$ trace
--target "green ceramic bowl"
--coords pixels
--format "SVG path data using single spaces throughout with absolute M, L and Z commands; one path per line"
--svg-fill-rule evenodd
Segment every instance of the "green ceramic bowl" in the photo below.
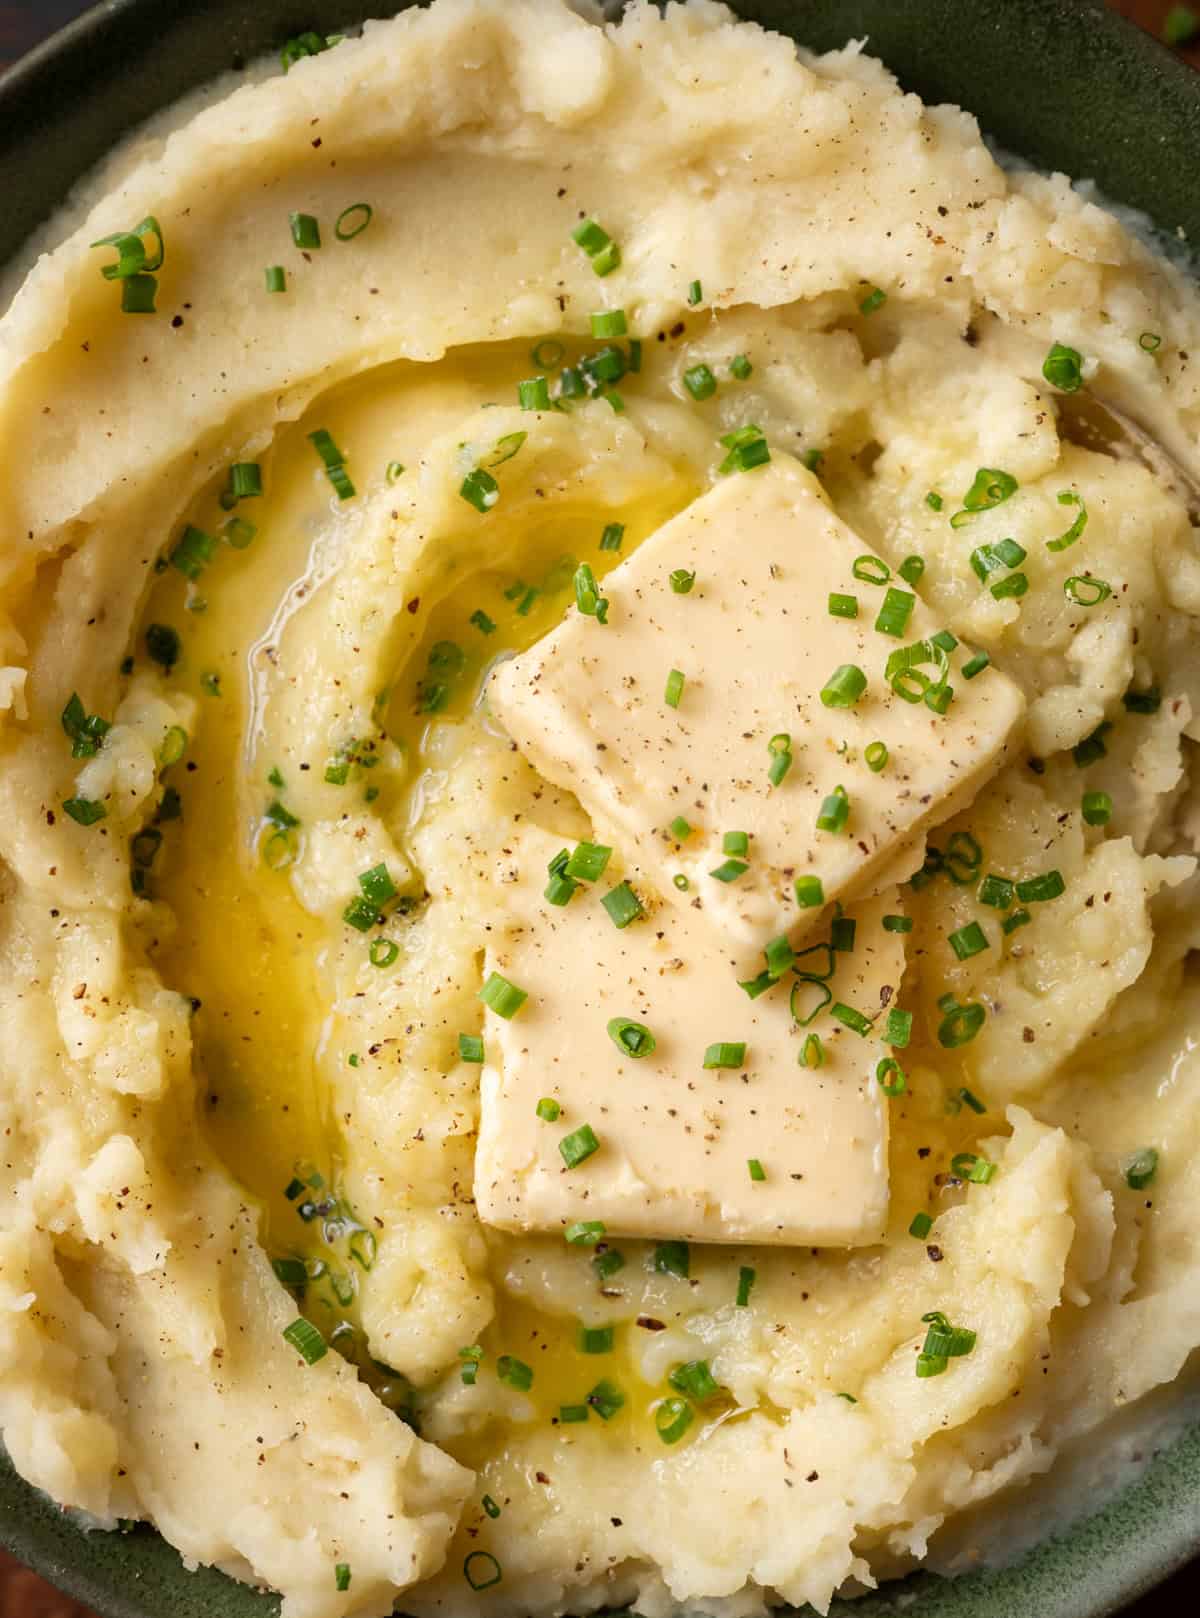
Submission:
M 1200 77 L 1094 0 L 735 0 L 734 10 L 823 50 L 863 36 L 906 86 L 930 101 L 951 101 L 970 109 L 1002 144 L 1039 165 L 1094 178 L 1111 198 L 1143 209 L 1162 227 L 1200 241 Z M 308 27 L 327 31 L 399 8 L 394 0 L 105 0 L 0 79 L 0 169 L 5 177 L 5 207 L 0 217 L 0 263 L 8 258 L 94 162 L 149 113 Z M 1197 1426 L 1156 1457 L 1142 1477 L 1101 1510 L 1005 1570 L 978 1572 L 950 1581 L 920 1574 L 855 1603 L 835 1602 L 834 1618 L 1017 1618 L 1104 1618 L 1169 1575 L 1200 1547 L 1200 1431 Z M 209 1570 L 186 1572 L 176 1553 L 147 1528 L 126 1535 L 86 1533 L 4 1465 L 0 1469 L 0 1541 L 56 1584 L 111 1618 L 272 1618 L 278 1603 Z

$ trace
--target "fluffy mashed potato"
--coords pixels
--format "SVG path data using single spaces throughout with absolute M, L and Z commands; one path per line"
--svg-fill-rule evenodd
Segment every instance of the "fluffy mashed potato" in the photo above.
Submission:
M 924 107 L 857 47 L 817 59 L 707 3 L 631 7 L 618 27 L 549 0 L 437 0 L 238 91 L 149 147 L 26 281 L 0 326 L 0 407 L 6 456 L 0 553 L 0 1110 L 0 1426 L 20 1473 L 98 1525 L 149 1518 L 186 1557 L 283 1593 L 286 1618 L 371 1614 L 565 1613 L 616 1605 L 745 1616 L 874 1584 L 936 1552 L 941 1527 L 1019 1487 L 1183 1369 L 1200 1338 L 1196 931 L 1199 554 L 1179 489 L 1073 427 L 1075 385 L 1126 410 L 1189 466 L 1200 427 L 1200 310 L 1192 288 L 1062 179 L 1003 173 L 962 111 Z M 505 915 L 504 859 L 535 830 L 570 844 L 597 834 L 570 786 L 539 773 L 491 712 L 484 675 L 576 614 L 578 564 L 598 581 L 724 476 L 725 437 L 754 426 L 774 465 L 790 465 L 956 638 L 953 681 L 980 651 L 1025 700 L 1002 767 L 913 853 L 903 874 L 905 1089 L 890 1097 L 887 1237 L 853 1249 L 577 1241 L 485 1227 L 474 1202 L 484 953 Z M 152 215 L 163 239 L 133 283 L 100 272 L 135 248 L 91 245 Z M 931 1377 L 913 1374 L 934 1311 L 971 1339 Z M 665 1443 L 661 1412 L 682 1364 L 688 1430 Z M 588 253 L 571 234 L 591 218 L 615 246 Z M 590 315 L 622 310 L 627 330 L 593 338 Z

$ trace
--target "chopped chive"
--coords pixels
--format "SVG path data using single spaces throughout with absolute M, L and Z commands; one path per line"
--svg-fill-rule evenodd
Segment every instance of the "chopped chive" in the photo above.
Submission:
M 902 1049 L 907 1047 L 910 1041 L 913 1021 L 913 1013 L 899 1008 L 892 1008 L 887 1014 L 881 1041 L 896 1049 Z
M 803 452 L 801 461 L 805 468 L 815 475 L 819 475 L 821 467 L 825 458 L 825 452 L 815 448 L 811 448 Z
M 938 1028 L 937 1035 L 940 1044 L 947 1049 L 959 1048 L 973 1040 L 982 1028 L 986 1018 L 985 1008 L 979 1003 L 953 1004 L 946 1011 Z
M 957 1154 L 952 1158 L 950 1167 L 952 1175 L 956 1178 L 978 1184 L 987 1184 L 994 1178 L 1000 1166 L 974 1153 L 965 1152 Z
M 814 1070 L 820 1068 L 824 1062 L 824 1048 L 819 1035 L 810 1032 L 805 1038 L 801 1047 L 798 1060 L 801 1066 Z
M 722 848 L 724 854 L 737 856 L 745 856 L 749 850 L 749 835 L 743 831 L 730 831 L 723 834 Z
M 708 873 L 713 879 L 726 883 L 730 883 L 740 878 L 749 868 L 745 861 L 731 858 L 724 861 L 719 866 Z
M 1016 887 L 1012 881 L 991 873 L 983 879 L 978 891 L 978 899 L 980 903 L 996 909 L 1007 909 L 1013 902 Z
M 1072 757 L 1077 767 L 1083 768 L 1108 755 L 1105 739 L 1107 733 L 1112 727 L 1111 723 L 1106 721 L 1072 748 Z
M 263 489 L 261 466 L 255 462 L 232 463 L 230 470 L 230 493 L 238 500 L 262 495 Z
M 684 595 L 690 593 L 695 583 L 696 573 L 685 569 L 677 569 L 670 572 L 669 579 L 671 590 L 675 593 Z
M 771 760 L 768 772 L 769 781 L 772 787 L 780 786 L 792 766 L 791 736 L 787 733 L 776 733 L 767 744 Z
M 912 554 L 904 559 L 897 569 L 898 576 L 907 583 L 915 586 L 923 575 L 926 565 L 924 560 L 920 555 Z
M 933 1219 L 926 1211 L 919 1211 L 913 1218 L 908 1228 L 908 1234 L 922 1241 L 928 1236 L 932 1228 Z
M 606 1227 L 602 1221 L 574 1221 L 566 1226 L 563 1234 L 568 1245 L 583 1246 L 594 1246 L 602 1240 L 606 1234 Z
M 1027 593 L 1029 582 L 1025 573 L 1019 571 L 1011 574 L 1004 579 L 990 587 L 990 592 L 996 600 L 1008 599 L 1019 599 Z
M 899 638 L 905 633 L 915 602 L 915 594 L 889 587 L 886 591 L 874 628 L 878 632 Z
M 978 1115 L 984 1115 L 987 1110 L 986 1105 L 968 1088 L 964 1087 L 959 1090 L 959 1096 L 962 1102 Z
M 830 616 L 846 619 L 855 619 L 858 615 L 858 600 L 854 595 L 831 592 L 828 597 L 828 612 Z
M 583 398 L 586 394 L 587 390 L 582 373 L 578 368 L 569 367 L 563 369 L 560 376 L 560 394 L 562 398 L 567 399 Z
M 385 864 L 381 863 L 359 874 L 358 880 L 363 896 L 379 907 L 397 896 L 397 891 Z
M 925 497 L 925 502 L 929 508 L 935 511 L 942 511 L 944 504 L 942 496 L 935 491 L 929 491 Z
M 121 311 L 128 314 L 148 314 L 156 312 L 157 279 L 153 274 L 139 273 L 123 279 L 121 283 L 122 288 Z
M 181 639 L 178 633 L 173 627 L 152 622 L 147 628 L 144 639 L 147 653 L 150 658 L 168 671 L 172 669 L 179 658 L 181 650 Z
M 746 380 L 752 374 L 753 368 L 752 364 L 745 354 L 738 354 L 730 361 L 729 370 L 736 380 Z
M 482 514 L 490 510 L 499 499 L 499 485 L 489 472 L 481 468 L 475 468 L 464 477 L 459 490 L 460 496 Z
M 1023 908 L 1015 911 L 1002 922 L 1002 930 L 1006 936 L 1021 927 L 1030 923 L 1033 919 L 1031 913 Z
M 674 709 L 679 707 L 685 684 L 685 677 L 682 672 L 676 669 L 671 669 L 668 675 L 665 687 L 664 698 L 665 704 Z
M 481 1500 L 481 1506 L 489 1518 L 496 1519 L 501 1515 L 501 1508 L 490 1494 L 484 1494 Z
M 867 553 L 856 558 L 852 565 L 852 575 L 857 580 L 879 586 L 886 585 L 891 577 L 890 569 L 882 559 Z
M 296 1289 L 304 1287 L 308 1278 L 304 1261 L 294 1258 L 277 1258 L 272 1261 L 272 1268 L 278 1280 L 286 1287 Z
M 571 232 L 573 241 L 582 248 L 590 257 L 607 246 L 612 239 L 607 231 L 593 218 L 587 218 Z
M 865 1037 L 871 1031 L 871 1023 L 870 1019 L 855 1009 L 841 1002 L 834 1002 L 830 1008 L 830 1015 L 861 1037 Z
M 1138 340 L 1140 346 L 1145 352 L 1154 353 L 1159 349 L 1162 343 L 1162 338 L 1160 334 L 1147 331 L 1141 333 Z
M 627 881 L 623 881 L 602 898 L 602 903 L 612 922 L 619 930 L 645 915 L 643 906 Z
M 567 859 L 563 868 L 566 875 L 579 880 L 594 882 L 604 874 L 612 855 L 612 847 L 581 841 Z
M 1060 872 L 1055 869 L 1035 877 L 1016 883 L 1016 897 L 1024 903 L 1049 901 L 1059 897 L 1065 890 L 1065 882 Z
M 583 1162 L 599 1150 L 599 1141 L 589 1124 L 585 1124 L 559 1141 L 559 1152 L 567 1168 L 571 1169 Z
M 855 664 L 842 664 L 835 670 L 820 692 L 820 700 L 826 707 L 843 709 L 853 707 L 867 689 L 867 675 Z
M 1046 543 L 1046 548 L 1052 552 L 1060 552 L 1070 547 L 1081 537 L 1087 525 L 1088 513 L 1082 496 L 1072 490 L 1064 490 L 1058 494 L 1057 499 L 1060 504 L 1078 506 L 1078 511 L 1076 517 L 1067 530 L 1056 538 Z
M 257 526 L 238 516 L 232 516 L 226 521 L 221 530 L 222 538 L 235 550 L 244 550 L 251 544 L 257 533 Z
M 664 1444 L 673 1445 L 683 1437 L 694 1421 L 694 1410 L 687 1400 L 679 1397 L 665 1398 L 655 1407 L 655 1427 L 658 1435 Z
M 481 1036 L 463 1034 L 459 1033 L 458 1038 L 459 1059 L 469 1063 L 480 1064 L 484 1061 L 484 1042 Z
M 627 317 L 623 308 L 592 313 L 589 318 L 591 334 L 594 338 L 602 339 L 627 335 Z
M 561 1424 L 575 1424 L 587 1422 L 589 1414 L 589 1408 L 587 1403 L 582 1404 L 560 1405 L 558 1418 Z
M 745 1065 L 746 1042 L 723 1041 L 710 1044 L 706 1049 L 703 1061 L 703 1067 L 708 1070 L 723 1069 L 738 1069 Z
M 797 903 L 802 908 L 814 908 L 824 904 L 823 882 L 819 876 L 811 875 L 796 877 L 794 886 Z
M 464 1560 L 463 1571 L 466 1581 L 473 1590 L 478 1591 L 489 1588 L 500 1582 L 502 1575 L 501 1564 L 491 1552 L 475 1550 L 469 1553 Z
M 611 1353 L 614 1342 L 614 1326 L 608 1325 L 601 1327 L 580 1326 L 577 1337 L 577 1345 L 580 1352 L 591 1355 Z
M 765 1182 L 767 1176 L 760 1160 L 756 1159 L 749 1159 L 747 1162 L 748 1171 L 750 1180 L 757 1183 Z
M 188 579 L 194 581 L 198 579 L 214 555 L 217 541 L 212 536 L 190 524 L 185 526 L 182 536 L 170 556 L 170 563 Z
M 1159 686 L 1152 686 L 1142 691 L 1128 690 L 1122 697 L 1123 706 L 1127 712 L 1140 715 L 1151 715 L 1159 711 L 1161 704 L 1161 692 Z
M 640 374 L 642 363 L 642 341 L 638 339 L 630 339 L 628 347 L 628 369 L 631 374 Z
M 286 289 L 286 270 L 281 266 L 276 265 L 265 267 L 264 274 L 266 292 L 271 293 L 283 293 Z
M 869 744 L 864 751 L 864 759 L 870 769 L 875 773 L 880 773 L 885 767 L 889 759 L 889 751 L 885 743 L 878 740 Z
M 1073 604 L 1085 607 L 1091 607 L 1099 604 L 1112 595 L 1112 586 L 1105 581 L 1088 575 L 1084 576 L 1072 575 L 1064 583 L 1064 593 Z
M 492 971 L 477 996 L 498 1015 L 507 1020 L 512 1018 L 520 1009 L 528 998 L 527 992 L 517 987 L 497 972 Z
M 586 1406 L 595 1411 L 605 1422 L 611 1419 L 625 1406 L 625 1396 L 610 1379 L 602 1379 L 585 1397 Z
M 702 300 L 702 286 L 700 280 L 694 279 L 689 284 L 687 299 L 689 306 L 697 306 Z
M 672 877 L 673 885 L 680 891 L 688 891 L 690 884 L 688 878 L 682 873 L 677 873 Z
M 601 595 L 592 568 L 586 563 L 581 563 L 576 570 L 573 579 L 577 609 L 582 615 L 595 618 L 602 625 L 607 622 L 609 600 Z
M 850 953 L 854 951 L 857 924 L 853 918 L 837 915 L 831 923 L 830 948 L 835 952 Z
M 341 916 L 345 923 L 360 932 L 366 932 L 381 919 L 377 906 L 363 897 L 357 896 L 347 904 Z
M 1042 374 L 1046 381 L 1063 392 L 1075 392 L 1081 387 L 1083 379 L 1082 372 L 1083 356 L 1074 348 L 1055 342 L 1047 353 L 1042 366 Z
M 698 402 L 711 397 L 717 390 L 717 379 L 708 364 L 700 363 L 684 371 L 682 380 L 686 389 L 693 399 Z
M 794 1022 L 799 1026 L 806 1027 L 833 1001 L 832 992 L 827 984 L 818 980 L 805 976 L 793 986 L 789 999 L 789 1010 Z M 816 995 L 816 1003 L 806 1014 L 802 1014 L 802 996 L 808 993 Z
M 747 1307 L 756 1278 L 756 1271 L 752 1267 L 742 1266 L 739 1270 L 739 1278 L 736 1299 L 736 1307 Z
M 625 530 L 625 524 L 614 522 L 606 525 L 603 530 L 599 546 L 601 552 L 620 552 Z
M 351 1568 L 349 1563 L 338 1563 L 335 1567 L 335 1589 L 340 1592 L 348 1591 L 351 1581 Z
M 1082 815 L 1086 824 L 1093 826 L 1106 826 L 1111 818 L 1113 806 L 1112 797 L 1105 791 L 1090 791 L 1084 793 L 1082 799 Z
M 376 938 L 371 942 L 368 952 L 368 957 L 371 965 L 377 968 L 385 968 L 392 965 L 399 956 L 399 947 L 394 941 L 382 938 Z
M 963 509 L 953 515 L 950 520 L 952 528 L 960 528 L 975 517 L 979 512 L 990 509 L 1007 500 L 1016 492 L 1019 486 L 1015 477 L 1002 470 L 991 468 L 979 468 L 976 473 L 973 482 L 963 499 Z
M 913 930 L 913 919 L 907 915 L 899 914 L 887 914 L 882 919 L 883 930 L 894 933 L 907 933 Z
M 986 935 L 978 922 L 972 922 L 948 935 L 948 942 L 959 961 L 966 960 L 988 948 L 989 944 Z
M 985 651 L 979 651 L 970 658 L 962 667 L 960 672 L 964 680 L 972 680 L 985 670 L 990 665 L 990 655 Z
M 683 842 L 690 836 L 693 829 L 686 819 L 681 816 L 676 816 L 670 823 L 669 830 L 676 841 Z
M 876 1065 L 875 1076 L 882 1092 L 887 1098 L 896 1098 L 905 1093 L 907 1089 L 906 1075 L 894 1057 L 888 1057 L 880 1060 Z
M 682 1279 L 688 1279 L 690 1274 L 690 1251 L 687 1243 L 682 1241 L 664 1241 L 656 1245 L 654 1252 L 653 1265 L 655 1272 L 670 1274 Z
M 283 1338 L 298 1352 L 308 1365 L 316 1364 L 328 1351 L 327 1344 L 320 1330 L 304 1317 L 299 1317 L 281 1331 Z
M 591 257 L 591 261 L 594 272 L 598 277 L 604 277 L 620 266 L 621 260 L 620 250 L 615 242 L 610 242 Z
M 986 582 L 990 573 L 1016 567 L 1025 559 L 1027 551 L 1012 539 L 1003 539 L 993 544 L 982 544 L 970 553 L 970 564 L 980 582 Z
M 676 1366 L 668 1375 L 668 1381 L 671 1387 L 699 1404 L 708 1403 L 720 1393 L 720 1385 L 713 1376 L 707 1360 L 694 1360 Z
M 840 833 L 845 830 L 850 812 L 850 800 L 843 787 L 837 786 L 833 793 L 824 798 L 816 820 L 817 829 L 834 833 Z
M 875 287 L 859 303 L 860 312 L 865 316 L 869 316 L 881 308 L 886 301 L 887 295 L 882 289 Z
M 720 443 L 729 451 L 717 470 L 722 476 L 735 472 L 745 472 L 770 461 L 769 447 L 761 428 L 754 424 L 748 424 L 720 437 Z
M 517 391 L 519 408 L 524 411 L 544 411 L 552 408 L 547 380 L 543 375 L 538 377 L 518 382 Z
M 558 1121 L 561 1111 L 560 1104 L 552 1098 L 540 1098 L 535 1107 L 535 1114 L 541 1121 L 552 1122 Z
M 485 634 L 490 634 L 496 631 L 497 625 L 482 609 L 476 609 L 470 616 L 469 623 Z
M 62 799 L 62 807 L 71 819 L 82 826 L 87 827 L 95 824 L 106 817 L 107 811 L 103 802 L 78 796 Z
M 373 208 L 367 203 L 359 201 L 348 206 L 337 216 L 334 228 L 335 237 L 342 242 L 351 240 L 367 228 L 373 217 Z
M 620 1017 L 611 1019 L 607 1024 L 607 1032 L 622 1053 L 636 1059 L 652 1054 L 656 1047 L 655 1037 L 647 1027 L 629 1018 Z
M 1150 1146 L 1141 1149 L 1126 1160 L 1121 1168 L 1129 1189 L 1142 1190 L 1154 1180 L 1157 1171 L 1159 1156 L 1158 1150 Z
M 314 216 L 300 212 L 289 213 L 289 224 L 294 245 L 301 250 L 314 250 L 321 248 L 320 230 L 318 221 Z

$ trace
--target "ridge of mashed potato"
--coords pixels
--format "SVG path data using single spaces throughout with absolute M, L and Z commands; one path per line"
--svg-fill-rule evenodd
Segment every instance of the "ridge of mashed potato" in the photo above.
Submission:
M 1086 380 L 1197 468 L 1200 305 L 1191 286 L 1061 178 L 1001 171 L 965 112 L 923 106 L 855 45 L 819 59 L 707 2 L 629 8 L 618 26 L 556 0 L 436 0 L 227 96 L 148 149 L 32 269 L 0 325 L 0 406 L 6 455 L 0 548 L 0 1429 L 21 1474 L 98 1525 L 148 1518 L 186 1558 L 283 1593 L 285 1618 L 375 1614 L 560 1614 L 631 1602 L 645 1618 L 686 1611 L 742 1618 L 871 1586 L 936 1552 L 939 1528 L 1051 1469 L 1057 1454 L 1181 1374 L 1200 1339 L 1195 1220 L 1200 1158 L 1196 1022 L 1200 556 L 1184 502 L 1143 464 L 1074 442 L 1041 365 L 1052 342 L 1079 350 Z M 832 508 L 891 567 L 918 556 L 922 600 L 1021 688 L 1026 727 L 1008 765 L 929 839 L 981 848 L 974 875 L 1062 873 L 1064 893 L 1010 932 L 931 857 L 907 896 L 908 1091 L 892 1099 L 888 1237 L 857 1251 L 693 1246 L 687 1276 L 655 1263 L 652 1243 L 597 1250 L 484 1228 L 471 1198 L 480 1072 L 458 1043 L 482 1028 L 479 961 L 505 900 L 490 872 L 523 822 L 573 841 L 592 829 L 571 793 L 542 779 L 496 724 L 481 686 L 496 657 L 527 648 L 562 620 L 580 556 L 603 574 L 720 477 L 721 436 L 750 424 L 818 472 Z M 618 389 L 561 410 L 519 410 L 515 383 L 589 353 L 589 314 L 621 307 L 642 355 Z M 154 215 L 166 241 L 154 315 L 126 315 L 95 241 Z M 673 1367 L 704 1359 L 722 1391 L 675 1446 L 654 1428 Z M 996 598 L 974 573 L 971 550 L 1005 537 L 1025 549 L 1028 592 Z M 383 865 L 392 891 L 378 950 L 344 917 L 363 873 Z M 931 1310 L 977 1334 L 942 1376 L 913 1375 Z M 1004 469 L 1017 492 L 956 528 L 950 521 L 980 468 Z M 950 1050 L 935 1039 L 944 995 L 987 1011 L 977 1038 Z M 604 222 L 622 262 L 601 278 L 570 235 L 584 216 Z M 76 757 L 60 716 L 72 695 L 110 727 Z M 261 464 L 264 494 L 220 504 L 232 462 Z M 331 434 L 355 492 L 340 500 L 309 435 Z M 302 1314 L 336 1350 L 307 1361 L 282 1333 Z M 500 497 L 479 512 L 459 492 L 473 468 L 490 466 Z M 219 542 L 191 570 L 170 564 L 188 524 Z M 994 947 L 959 961 L 945 936 L 976 919 Z M 1103 579 L 1111 594 L 1085 608 L 1064 593 L 1068 577 Z M 611 1354 L 580 1357 L 578 1326 L 615 1328 Z M 320 249 L 293 246 L 290 213 L 320 221 Z M 1084 823 L 1081 792 L 1109 793 L 1111 821 Z M 983 1184 L 951 1171 L 964 1151 L 996 1165 Z M 370 223 L 345 241 L 333 223 L 365 201 Z M 703 363 L 719 385 L 696 401 L 682 377 Z M 1131 1185 L 1129 1157 L 1156 1149 L 1154 1179 Z M 530 1366 L 533 1386 L 498 1376 L 505 1355 Z M 598 550 L 607 523 L 624 524 L 623 551 Z M 1073 544 L 1047 548 L 1083 512 Z

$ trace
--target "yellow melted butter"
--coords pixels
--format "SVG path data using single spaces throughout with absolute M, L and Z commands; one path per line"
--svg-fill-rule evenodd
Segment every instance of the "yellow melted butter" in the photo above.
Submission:
M 204 1126 L 218 1155 L 262 1210 L 261 1237 L 270 1254 L 328 1261 L 358 1282 L 356 1267 L 322 1240 L 323 1219 L 301 1220 L 297 1209 L 338 1186 L 341 1146 L 325 1062 L 345 1059 L 322 986 L 322 926 L 297 903 L 286 869 L 273 869 L 263 857 L 265 805 L 288 794 L 267 779 L 273 764 L 262 723 L 264 657 L 291 612 L 319 580 L 319 536 L 339 507 L 308 434 L 323 426 L 343 451 L 359 498 L 383 485 L 389 461 L 412 467 L 428 438 L 429 415 L 466 414 L 488 400 L 511 402 L 515 380 L 531 372 L 527 348 L 495 345 L 450 355 L 434 369 L 408 364 L 389 367 L 330 392 L 259 455 L 265 493 L 240 503 L 234 513 L 258 530 L 244 550 L 222 545 L 197 582 L 168 565 L 153 582 L 133 651 L 141 659 L 147 625 L 165 623 L 180 632 L 183 650 L 168 683 L 197 695 L 199 710 L 184 760 L 167 773 L 182 798 L 182 816 L 163 824 L 164 842 L 148 881 L 150 894 L 170 907 L 177 925 L 155 945 L 154 960 L 164 980 L 200 1002 L 193 1026 Z M 402 800 L 388 802 L 389 820 L 402 830 L 417 814 L 432 725 L 465 720 L 496 657 L 523 650 L 555 626 L 574 597 L 573 567 L 586 559 L 599 580 L 697 492 L 683 475 L 662 493 L 624 509 L 578 502 L 531 510 L 519 533 L 519 559 L 450 574 L 444 598 L 428 611 L 423 634 L 390 682 L 384 725 L 409 758 Z M 627 1402 L 608 1424 L 597 1413 L 563 1430 L 582 1442 L 591 1430 L 634 1424 L 653 1439 L 653 1405 L 670 1390 L 642 1382 L 633 1350 L 634 1322 L 617 1325 L 613 1352 L 587 1355 L 578 1348 L 578 1326 L 497 1289 L 496 1315 L 484 1336 L 479 1380 L 495 1377 L 498 1357 L 509 1354 L 531 1366 L 535 1381 L 525 1398 L 536 1422 L 556 1422 L 561 1405 L 579 1405 L 604 1377 L 618 1384 Z M 462 649 L 465 659 L 432 713 L 424 696 L 432 648 L 448 640 Z M 357 1296 L 341 1303 L 309 1286 L 303 1308 L 330 1337 L 340 1317 L 358 1325 Z M 496 1456 L 495 1417 L 482 1430 L 448 1440 L 445 1447 L 476 1468 Z M 229 521 L 214 486 L 195 506 L 189 521 L 216 536 Z M 367 1357 L 360 1341 L 349 1352 L 390 1404 L 406 1397 Z M 600 535 L 612 521 L 625 525 L 619 550 L 600 550 Z M 324 1184 L 288 1197 L 298 1171 Z M 495 626 L 487 634 L 469 622 L 478 610 Z

